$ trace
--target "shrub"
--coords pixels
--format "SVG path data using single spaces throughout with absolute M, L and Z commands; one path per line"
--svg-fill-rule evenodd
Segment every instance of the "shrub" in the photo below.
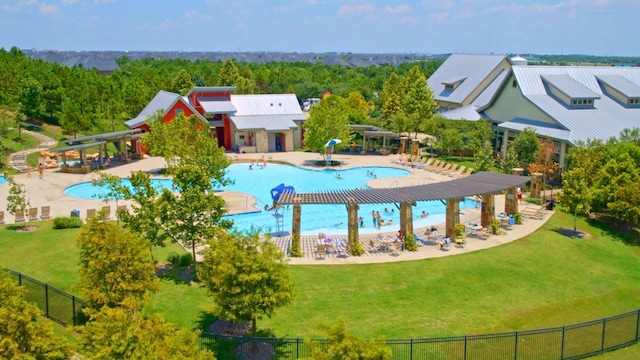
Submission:
M 522 216 L 520 212 L 516 212 L 515 214 L 514 212 L 514 220 L 515 224 L 519 224 L 518 225 L 522 224 Z
M 172 251 L 172 252 L 169 253 L 166 260 L 173 265 L 175 265 L 179 263 L 180 257 L 177 253 Z
M 82 227 L 83 223 L 82 219 L 81 219 L 77 217 L 55 217 L 53 223 L 53 228 L 55 229 L 78 228 Z
M 500 222 L 496 219 L 494 218 L 492 221 L 491 226 L 492 224 L 492 234 L 496 235 L 499 234 L 500 226 Z
M 417 245 L 413 234 L 408 234 L 404 239 L 404 248 L 409 251 L 417 251 L 418 246 Z
M 296 236 L 292 236 L 291 240 L 290 251 L 290 256 L 293 257 L 301 257 L 305 254 L 301 251 L 299 241 Z
M 183 253 L 179 258 L 179 266 L 183 267 L 187 267 L 190 266 L 193 260 L 191 253 Z
M 465 226 L 462 224 L 456 224 L 455 229 L 456 235 L 456 239 L 460 239 L 464 238 L 465 234 Z

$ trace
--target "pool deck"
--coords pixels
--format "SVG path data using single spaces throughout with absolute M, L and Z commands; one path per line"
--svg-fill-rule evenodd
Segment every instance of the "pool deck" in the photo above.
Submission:
M 423 259 L 464 253 L 492 247 L 507 243 L 525 236 L 539 228 L 549 217 L 550 210 L 542 220 L 528 220 L 522 225 L 517 225 L 505 235 L 494 235 L 485 240 L 467 236 L 467 243 L 463 248 L 452 245 L 447 251 L 439 250 L 437 244 L 421 244 L 416 252 L 403 251 L 392 253 L 370 248 L 370 240 L 377 242 L 380 235 L 390 235 L 396 232 L 385 232 L 384 228 L 378 233 L 360 235 L 361 241 L 366 251 L 365 255 L 359 257 L 339 255 L 331 252 L 325 256 L 316 258 L 314 253 L 317 236 L 302 236 L 301 243 L 305 256 L 300 258 L 290 258 L 290 264 L 345 264 L 374 263 Z M 59 169 L 45 170 L 44 178 L 40 179 L 37 172 L 18 174 L 14 176 L 16 182 L 24 184 L 31 207 L 51 206 L 51 216 L 67 216 L 74 209 L 80 210 L 81 218 L 85 219 L 87 209 L 98 209 L 110 204 L 112 212 L 111 216 L 115 215 L 115 201 L 108 201 L 73 198 L 64 194 L 62 190 L 71 185 L 92 180 L 97 177 L 94 173 L 84 174 L 74 174 L 62 173 Z M 367 184 L 374 188 L 399 187 L 448 181 L 453 178 L 426 170 L 411 168 L 391 162 L 399 157 L 395 155 L 386 156 L 351 154 L 333 154 L 333 160 L 338 160 L 343 164 L 335 170 L 364 166 L 382 166 L 403 168 L 412 172 L 408 175 L 400 178 L 372 179 Z M 280 162 L 308 168 L 315 168 L 309 165 L 323 158 L 319 153 L 288 152 L 284 153 L 250 154 L 228 154 L 235 162 L 252 161 L 262 162 L 264 156 L 268 162 Z M 164 159 L 159 157 L 149 157 L 127 164 L 118 164 L 103 171 L 107 173 L 126 178 L 132 171 L 142 170 L 147 171 L 164 167 L 165 163 Z M 252 195 L 236 192 L 224 191 L 219 193 L 227 202 L 230 214 L 234 214 L 257 210 Z M 471 222 L 480 222 L 480 208 L 463 209 L 460 221 L 464 224 Z M 272 238 L 285 252 L 290 238 L 283 236 Z M 501 212 L 504 207 L 504 196 L 495 196 L 495 212 Z M 9 184 L 0 185 L 0 199 L 7 199 Z M 13 223 L 13 217 L 5 211 L 5 221 L 9 224 Z M 415 228 L 415 233 L 423 235 L 425 228 Z M 443 234 L 444 223 L 436 226 Z M 119 205 L 129 205 L 124 201 L 119 201 Z

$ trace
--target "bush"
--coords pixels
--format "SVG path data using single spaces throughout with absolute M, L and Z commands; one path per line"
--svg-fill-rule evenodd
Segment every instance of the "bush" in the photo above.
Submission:
M 418 247 L 413 234 L 409 234 L 405 237 L 404 242 L 404 246 L 406 250 L 411 251 L 417 251 Z
M 77 217 L 55 217 L 53 223 L 53 228 L 55 229 L 78 228 L 82 227 L 83 223 L 82 219 L 81 219 Z
M 185 253 L 181 255 L 179 259 L 179 266 L 183 267 L 187 267 L 190 266 L 193 260 L 191 253 Z
M 514 222 L 519 225 L 523 223 L 522 220 L 522 216 L 520 212 L 516 212 L 515 214 L 514 212 Z
M 496 219 L 494 218 L 492 221 L 491 226 L 492 224 L 492 234 L 496 235 L 499 234 L 500 230 L 500 222 Z
M 172 251 L 167 256 L 167 262 L 171 263 L 172 265 L 176 265 L 179 263 L 180 257 L 177 253 Z

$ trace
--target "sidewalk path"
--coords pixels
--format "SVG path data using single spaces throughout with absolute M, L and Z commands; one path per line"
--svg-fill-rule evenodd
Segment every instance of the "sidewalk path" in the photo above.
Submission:
M 12 167 L 21 173 L 28 172 L 28 168 L 26 163 L 26 159 L 29 154 L 53 148 L 57 145 L 57 141 L 50 137 L 37 132 L 26 130 L 22 130 L 22 133 L 37 138 L 39 141 L 39 145 L 36 147 L 17 152 L 9 155 L 8 160 L 9 166 Z

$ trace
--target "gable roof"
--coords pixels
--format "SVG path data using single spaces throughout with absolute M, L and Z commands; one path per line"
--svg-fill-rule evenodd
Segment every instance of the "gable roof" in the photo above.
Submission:
M 294 121 L 304 121 L 306 118 L 301 109 L 295 94 L 270 94 L 248 95 L 235 95 L 231 94 L 231 102 L 237 110 L 230 118 L 238 130 L 254 130 L 263 129 L 267 131 L 285 131 L 298 126 Z
M 617 137 L 623 129 L 636 127 L 640 126 L 640 107 L 631 107 L 620 103 L 605 93 L 598 80 L 599 77 L 613 75 L 619 76 L 635 86 L 640 86 L 640 68 L 628 67 L 580 66 L 575 67 L 567 66 L 513 66 L 512 70 L 523 96 L 558 123 L 560 127 L 570 131 L 567 141 L 572 144 L 579 140 L 596 139 L 607 139 L 611 137 Z M 592 107 L 579 107 L 571 108 L 557 99 L 547 91 L 543 78 L 559 79 L 553 75 L 562 75 L 562 79 L 570 78 L 598 97 L 594 102 Z
M 163 116 L 179 101 L 183 102 L 186 106 L 188 108 L 203 121 L 208 125 L 208 121 L 199 113 L 185 100 L 178 94 L 162 90 L 160 90 L 141 112 L 135 118 L 125 121 L 124 125 L 130 128 L 134 128 L 146 122 L 148 118 L 154 114 L 159 110 L 162 110 L 162 114 Z
M 428 85 L 433 92 L 435 100 L 461 104 L 469 97 L 471 93 L 479 87 L 483 81 L 485 81 L 501 62 L 508 58 L 504 55 L 484 55 L 462 54 L 452 54 L 447 59 L 432 75 L 428 80 Z M 452 84 L 455 82 L 460 82 L 458 86 L 453 90 L 445 89 L 445 84 Z M 499 89 L 495 88 L 494 94 Z

